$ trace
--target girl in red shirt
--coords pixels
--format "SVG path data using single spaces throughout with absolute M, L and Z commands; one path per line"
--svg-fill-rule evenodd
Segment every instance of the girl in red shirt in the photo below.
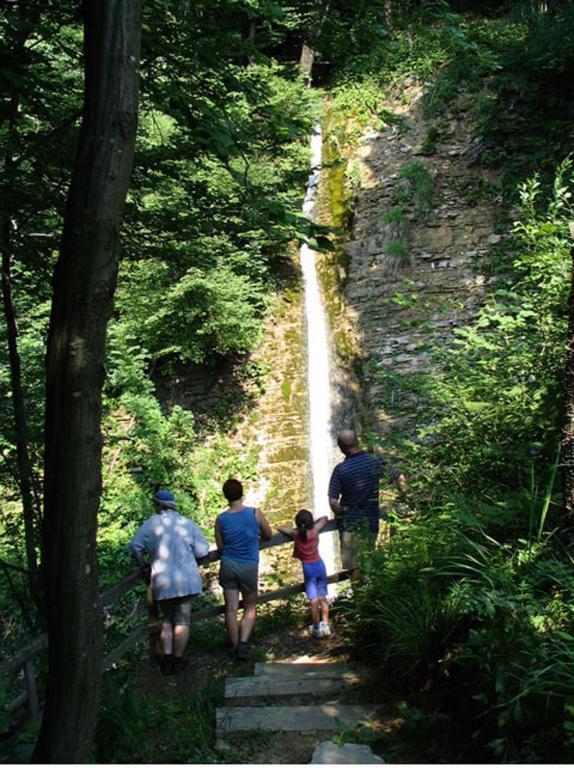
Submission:
M 294 539 L 294 544 L 293 556 L 301 560 L 304 574 L 305 590 L 309 602 L 312 624 L 309 628 L 313 637 L 319 638 L 332 634 L 328 623 L 329 607 L 326 599 L 327 595 L 327 575 L 325 565 L 319 554 L 318 548 L 319 540 L 319 533 L 328 521 L 327 516 L 323 516 L 315 521 L 311 512 L 302 508 L 297 514 L 295 520 L 296 529 L 278 525 L 279 532 Z

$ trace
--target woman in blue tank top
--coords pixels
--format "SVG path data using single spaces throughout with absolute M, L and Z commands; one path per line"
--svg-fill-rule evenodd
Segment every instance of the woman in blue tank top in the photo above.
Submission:
M 223 492 L 229 504 L 229 508 L 218 516 L 215 523 L 215 539 L 221 558 L 219 582 L 224 591 L 226 628 L 233 651 L 238 658 L 248 658 L 248 641 L 256 619 L 256 603 L 258 588 L 259 538 L 268 539 L 272 537 L 272 530 L 260 509 L 243 506 L 243 486 L 238 480 L 230 479 L 223 486 Z M 240 628 L 237 619 L 240 593 L 243 599 L 243 616 Z

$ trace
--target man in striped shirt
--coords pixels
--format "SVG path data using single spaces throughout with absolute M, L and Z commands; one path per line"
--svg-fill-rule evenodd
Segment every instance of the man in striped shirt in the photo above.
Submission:
M 366 529 L 366 535 L 374 544 L 379 528 L 379 485 L 383 473 L 398 486 L 401 492 L 406 492 L 406 479 L 403 473 L 391 465 L 381 453 L 374 455 L 360 449 L 356 433 L 350 429 L 340 433 L 337 442 L 340 449 L 345 456 L 344 460 L 335 467 L 331 476 L 328 492 L 330 506 L 335 516 L 339 520 L 341 548 L 343 567 L 349 571 L 352 579 L 359 577 L 357 536 Z

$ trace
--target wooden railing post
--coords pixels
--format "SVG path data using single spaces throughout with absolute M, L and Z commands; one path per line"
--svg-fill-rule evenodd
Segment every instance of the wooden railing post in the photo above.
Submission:
M 27 694 L 29 715 L 32 721 L 37 721 L 39 717 L 40 711 L 34 669 L 34 660 L 31 658 L 24 663 L 23 668 Z

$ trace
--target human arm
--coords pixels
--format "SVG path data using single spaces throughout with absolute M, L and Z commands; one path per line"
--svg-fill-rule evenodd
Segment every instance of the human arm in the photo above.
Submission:
M 335 516 L 336 517 L 340 515 L 342 511 L 342 507 L 340 501 L 337 499 L 329 497 L 329 504 L 330 508 Z
M 220 528 L 219 516 L 215 522 L 214 532 L 215 536 L 216 547 L 220 553 L 223 551 L 224 545 L 223 539 Z
M 193 536 L 191 546 L 193 553 L 196 559 L 199 559 L 206 556 L 209 552 L 210 547 L 208 542 L 197 525 L 192 522 L 193 530 L 192 534 Z
M 331 476 L 329 484 L 328 493 L 329 506 L 335 516 L 336 517 L 340 516 L 343 510 L 340 500 L 342 492 L 342 485 L 339 473 L 339 466 L 337 465 L 334 469 Z
M 407 492 L 407 481 L 405 476 L 402 472 L 398 477 L 396 481 L 399 490 L 402 494 L 406 494 Z
M 390 481 L 396 484 L 400 492 L 404 494 L 407 492 L 407 484 L 406 477 L 402 471 L 398 469 L 387 459 L 381 446 L 378 446 L 375 451 L 380 458 L 381 464 L 381 472 L 385 473 Z
M 147 551 L 146 544 L 146 537 L 147 527 L 145 523 L 136 531 L 128 546 L 128 549 L 130 553 L 135 560 L 139 568 L 141 577 L 149 584 L 151 574 L 151 565 L 145 561 L 144 555 Z
M 325 515 L 326 516 L 322 516 L 314 521 L 314 523 L 313 530 L 317 532 L 318 533 L 322 530 L 327 523 L 329 518 Z
M 279 525 L 278 527 L 277 525 L 277 531 L 282 534 L 291 538 L 294 538 L 297 532 L 296 529 L 291 528 L 286 526 Z
M 271 539 L 273 534 L 272 528 L 260 509 L 256 509 L 255 511 L 257 522 L 259 523 L 260 533 L 261 538 L 267 540 Z

